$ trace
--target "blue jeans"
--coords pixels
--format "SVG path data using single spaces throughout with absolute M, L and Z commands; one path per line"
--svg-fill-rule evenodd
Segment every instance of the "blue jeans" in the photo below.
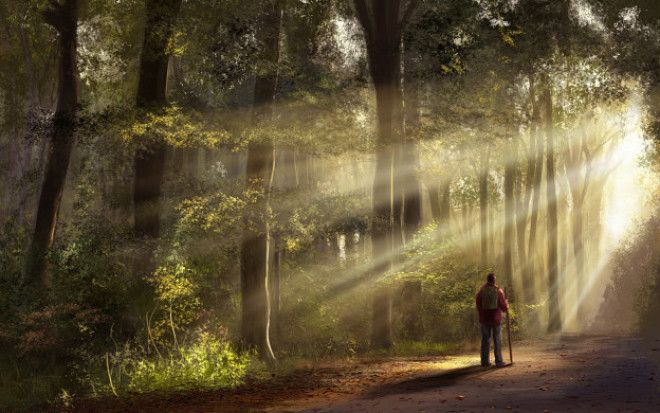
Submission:
M 495 326 L 488 326 L 481 324 L 481 331 L 482 336 L 481 345 L 481 365 L 485 366 L 489 364 L 490 343 L 490 338 L 492 333 L 494 344 L 495 362 L 498 366 L 504 364 L 501 351 L 501 345 L 502 341 L 501 336 L 501 325 Z

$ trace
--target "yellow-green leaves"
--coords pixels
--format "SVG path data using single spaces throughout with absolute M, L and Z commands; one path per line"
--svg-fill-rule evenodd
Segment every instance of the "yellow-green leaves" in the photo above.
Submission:
M 155 360 L 144 358 L 129 359 L 126 363 L 125 371 L 128 377 L 128 389 L 135 392 L 152 392 L 156 390 L 167 390 L 202 389 L 232 387 L 240 384 L 246 373 L 250 360 L 249 354 L 235 352 L 229 343 L 218 339 L 207 333 L 201 333 L 194 342 L 181 348 L 169 357 Z
M 185 42 L 184 37 L 184 33 L 180 30 L 179 30 L 172 33 L 171 37 L 169 39 L 167 47 L 167 54 L 174 56 L 182 56 L 186 51 L 188 46 Z
M 230 233 L 241 222 L 242 212 L 247 205 L 246 200 L 233 196 L 222 193 L 219 193 L 214 195 L 206 197 L 198 197 L 192 198 L 181 203 L 178 208 L 181 218 L 180 223 L 181 227 L 193 231 L 200 229 L 222 235 Z
M 172 105 L 158 112 L 148 112 L 126 126 L 121 132 L 122 139 L 126 142 L 144 145 L 150 141 L 162 141 L 174 147 L 192 147 L 196 146 L 217 147 L 222 144 L 228 142 L 230 138 L 229 133 L 224 130 L 213 126 L 200 113 L 193 111 L 184 111 L 180 106 Z
M 517 29 L 510 29 L 503 27 L 499 27 L 499 31 L 502 41 L 507 45 L 512 47 L 516 47 L 515 40 L 516 36 L 522 35 L 524 33 L 523 30 Z
M 189 278 L 189 272 L 185 266 L 181 264 L 176 264 L 172 266 L 159 267 L 154 273 L 151 280 L 155 285 L 158 299 L 164 302 L 171 303 L 178 300 L 192 298 L 195 291 L 195 287 L 193 283 Z

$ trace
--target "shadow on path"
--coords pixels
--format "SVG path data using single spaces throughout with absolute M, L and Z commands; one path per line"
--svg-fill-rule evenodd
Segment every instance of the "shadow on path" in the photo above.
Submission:
M 495 370 L 494 368 L 485 368 L 478 365 L 474 365 L 450 370 L 439 374 L 425 376 L 399 382 L 378 387 L 364 395 L 365 398 L 376 397 L 392 394 L 400 394 L 413 393 L 436 388 L 451 386 L 461 379 L 468 377 L 476 377 L 484 375 Z

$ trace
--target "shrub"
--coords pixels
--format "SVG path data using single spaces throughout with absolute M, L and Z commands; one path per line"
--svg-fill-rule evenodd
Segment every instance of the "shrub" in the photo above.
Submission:
M 231 347 L 229 343 L 218 340 L 206 333 L 202 333 L 195 342 L 190 345 L 174 350 L 167 356 L 155 359 L 135 358 L 125 361 L 124 371 L 128 378 L 127 390 L 137 392 L 149 392 L 157 390 L 161 391 L 190 389 L 232 387 L 240 384 L 247 371 L 250 360 L 249 354 L 236 352 Z

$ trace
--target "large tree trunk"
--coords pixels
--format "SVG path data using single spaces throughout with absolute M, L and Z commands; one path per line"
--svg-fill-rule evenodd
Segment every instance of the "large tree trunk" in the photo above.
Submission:
M 377 155 L 376 170 L 373 188 L 372 244 L 372 259 L 374 263 L 373 270 L 376 275 L 383 274 L 390 270 L 393 250 L 393 218 L 394 210 L 390 192 L 394 189 L 391 174 L 394 154 L 391 149 L 380 149 Z M 378 286 L 373 296 L 372 338 L 372 345 L 379 348 L 387 348 L 391 346 L 391 296 L 388 286 Z
M 245 221 L 241 246 L 241 287 L 242 303 L 241 334 L 244 344 L 249 347 L 256 348 L 262 358 L 273 362 L 275 358 L 270 343 L 270 324 L 271 300 L 269 288 L 270 259 L 271 251 L 270 230 L 266 221 L 269 208 L 268 201 L 274 164 L 274 148 L 271 140 L 253 141 L 248 146 L 246 174 L 246 189 L 256 191 L 261 195 L 254 205 L 255 211 Z M 279 45 L 282 17 L 282 2 L 278 0 L 267 1 L 257 34 L 260 49 L 254 95 L 254 116 L 256 125 L 272 116 L 272 106 L 277 83 L 280 50 Z
M 376 171 L 373 189 L 372 240 L 375 275 L 389 270 L 393 254 L 393 241 L 400 237 L 394 233 L 395 219 L 399 221 L 397 201 L 397 195 L 401 193 L 400 189 L 395 187 L 395 175 L 394 171 L 396 146 L 402 144 L 403 134 L 403 96 L 401 92 L 401 40 L 402 30 L 414 7 L 416 2 L 412 0 L 402 14 L 402 5 L 400 1 L 392 0 L 383 1 L 373 0 L 368 5 L 366 0 L 354 0 L 357 17 L 364 31 L 370 72 L 376 92 L 378 149 Z M 372 326 L 372 343 L 375 347 L 386 348 L 391 346 L 391 297 L 387 287 L 381 287 L 374 295 Z
M 76 62 L 77 44 L 78 0 L 67 0 L 59 5 L 52 5 L 44 13 L 44 19 L 57 30 L 59 35 L 58 52 L 58 73 L 57 104 L 54 116 L 46 169 L 39 199 L 34 230 L 26 265 L 24 280 L 26 284 L 38 288 L 48 284 L 46 273 L 46 255 L 54 240 L 58 214 L 73 146 L 77 107 L 77 66 Z
M 401 183 L 403 194 L 403 223 L 405 236 L 406 240 L 410 240 L 412 236 L 419 228 L 421 224 L 421 200 L 420 185 L 416 170 L 418 163 L 418 156 L 416 143 L 412 142 L 407 142 L 403 149 L 402 169 L 404 169 L 406 175 Z
M 548 332 L 553 333 L 561 331 L 560 300 L 559 301 L 558 243 L 558 235 L 557 228 L 558 224 L 557 211 L 557 203 L 555 177 L 554 150 L 553 112 L 551 91 L 548 82 L 545 82 L 545 89 L 543 95 L 543 103 L 545 111 L 546 133 L 547 144 L 546 165 L 547 219 L 547 245 L 548 249 L 547 253 L 548 277 L 548 307 L 549 311 Z
M 145 5 L 146 17 L 143 45 L 141 56 L 137 97 L 137 105 L 139 109 L 155 112 L 163 109 L 167 104 L 166 93 L 169 56 L 167 48 L 172 34 L 175 20 L 179 13 L 182 0 L 147 0 Z M 136 152 L 134 160 L 134 169 L 135 173 L 133 193 L 134 213 L 134 228 L 138 236 L 157 238 L 160 233 L 160 210 L 161 188 L 165 164 L 166 147 L 164 143 L 158 139 L 150 139 L 147 143 Z
M 419 178 L 417 172 L 419 164 L 419 158 L 417 147 L 421 125 L 420 112 L 420 106 L 418 90 L 419 85 L 415 77 L 413 69 L 416 63 L 413 51 L 408 48 L 404 51 L 404 72 L 405 80 L 404 84 L 405 116 L 405 140 L 403 146 L 403 155 L 400 167 L 402 176 L 401 183 L 404 194 L 404 205 L 403 224 L 406 241 L 419 229 L 421 223 L 421 198 Z

